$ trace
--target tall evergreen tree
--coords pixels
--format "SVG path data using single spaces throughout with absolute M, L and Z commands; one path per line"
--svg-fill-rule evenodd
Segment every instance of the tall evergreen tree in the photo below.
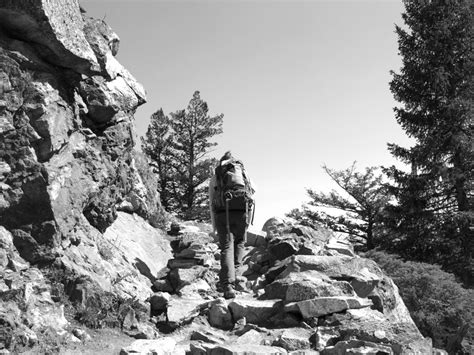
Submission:
M 208 194 L 206 182 L 211 176 L 211 167 L 217 163 L 216 159 L 207 157 L 211 148 L 216 145 L 211 139 L 222 132 L 223 115 L 209 116 L 207 103 L 200 98 L 200 93 L 196 90 L 186 109 L 177 111 L 165 117 L 161 109 L 151 117 L 151 122 L 142 145 L 144 150 L 155 164 L 160 178 L 160 191 L 162 204 L 168 211 L 177 213 L 179 217 L 186 219 L 209 219 L 208 204 Z
M 398 199 L 398 205 L 391 209 L 391 224 L 396 236 L 391 245 L 405 256 L 416 260 L 441 263 L 448 269 L 455 272 L 467 282 L 472 282 L 474 267 L 472 260 L 473 252 L 474 213 L 473 209 L 474 167 L 473 138 L 474 120 L 474 9 L 473 0 L 405 0 L 404 27 L 396 26 L 403 65 L 399 73 L 392 72 L 393 77 L 390 86 L 395 98 L 402 106 L 395 108 L 396 119 L 408 135 L 416 140 L 412 148 L 405 148 L 389 143 L 389 149 L 394 156 L 411 165 L 412 170 L 409 174 L 392 167 L 387 171 L 397 184 L 391 189 Z
M 159 179 L 159 190 L 161 202 L 164 209 L 169 211 L 173 203 L 170 192 L 171 190 L 171 185 L 174 181 L 174 172 L 172 168 L 173 154 L 171 143 L 171 120 L 164 114 L 162 109 L 160 109 L 152 114 L 145 138 L 141 137 L 142 150 L 151 160 L 155 171 L 158 175 Z

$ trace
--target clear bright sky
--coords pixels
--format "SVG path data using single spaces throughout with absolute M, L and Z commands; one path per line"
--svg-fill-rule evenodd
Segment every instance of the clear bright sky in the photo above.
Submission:
M 344 169 L 356 159 L 359 167 L 395 164 L 386 147 L 388 141 L 408 146 L 408 139 L 394 119 L 393 108 L 396 104 L 389 89 L 390 70 L 399 71 L 401 64 L 393 24 L 401 24 L 402 0 L 348 0 L 306 1 L 236 0 L 191 1 L 133 0 L 125 1 L 79 0 L 91 17 L 103 18 L 121 38 L 118 60 L 143 84 L 147 92 L 147 103 L 138 108 L 135 116 L 138 134 L 144 136 L 152 113 L 161 107 L 166 114 L 186 107 L 195 90 L 199 90 L 202 98 L 208 103 L 211 115 L 224 113 L 224 133 L 216 138 L 218 146 L 210 155 L 218 158 L 228 149 L 243 161 L 250 176 L 257 186 L 255 226 L 259 228 L 271 216 L 281 216 L 307 201 L 306 188 L 327 191 L 335 187 L 320 166 L 324 164 L 331 168 Z

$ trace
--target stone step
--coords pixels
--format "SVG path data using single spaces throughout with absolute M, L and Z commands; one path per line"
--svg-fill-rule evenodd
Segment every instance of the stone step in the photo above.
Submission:
M 268 323 L 270 318 L 280 310 L 282 306 L 281 300 L 258 300 L 250 297 L 248 298 L 237 298 L 230 302 L 228 306 L 233 316 L 234 322 L 245 317 L 247 322 L 258 325 L 264 325 Z
M 285 305 L 285 311 L 290 312 L 297 312 L 301 314 L 304 319 L 309 319 L 347 310 L 348 309 L 354 309 L 368 307 L 372 306 L 372 300 L 354 297 L 337 296 L 339 297 L 321 297 L 297 302 L 293 302 Z

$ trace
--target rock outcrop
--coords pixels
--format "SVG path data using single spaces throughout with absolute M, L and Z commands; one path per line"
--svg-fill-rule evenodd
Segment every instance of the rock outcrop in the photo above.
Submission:
M 156 178 L 149 172 L 147 160 L 134 149 L 136 142 L 134 111 L 146 101 L 145 90 L 115 58 L 119 45 L 119 38 L 104 21 L 91 18 L 80 8 L 78 0 L 0 0 L 0 276 L 0 339 L 0 348 L 19 348 L 35 342 L 36 334 L 50 327 L 58 334 L 67 327 L 60 301 L 64 295 L 86 308 L 92 299 L 101 300 L 100 295 L 111 294 L 122 299 L 134 299 L 146 308 L 151 286 L 171 257 L 171 249 L 165 235 L 148 224 L 157 226 L 163 216 L 156 187 Z
M 166 339 L 175 339 L 170 352 L 174 354 L 408 354 L 432 354 L 431 339 L 426 339 L 421 335 L 410 316 L 394 284 L 373 261 L 355 255 L 351 245 L 344 240 L 337 238 L 325 229 L 316 230 L 275 219 L 268 221 L 267 232 L 251 231 L 247 239 L 244 276 L 237 285 L 237 296 L 229 301 L 223 298 L 218 285 L 219 251 L 209 233 L 188 227 L 173 237 L 174 257 L 168 264 L 168 272 L 155 282 L 153 295 L 150 300 L 153 318 L 160 333 L 159 340 L 148 342 L 136 342 L 121 350 L 123 354 L 152 351 Z

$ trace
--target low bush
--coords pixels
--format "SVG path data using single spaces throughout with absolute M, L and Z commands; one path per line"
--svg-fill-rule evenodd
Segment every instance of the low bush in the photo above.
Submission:
M 398 256 L 373 250 L 362 255 L 377 262 L 387 275 L 391 277 L 399 289 L 400 294 L 414 321 L 423 335 L 432 338 L 434 347 L 444 349 L 451 353 L 461 353 L 461 342 L 467 332 L 472 332 L 474 323 L 474 290 L 463 288 L 454 275 L 443 271 L 440 266 L 431 264 L 401 260 Z

